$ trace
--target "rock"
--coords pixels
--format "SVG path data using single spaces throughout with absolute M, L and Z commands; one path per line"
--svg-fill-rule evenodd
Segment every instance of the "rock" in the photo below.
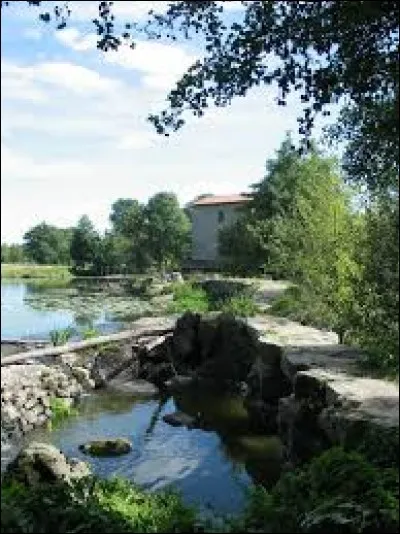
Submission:
M 163 387 L 166 382 L 171 379 L 174 375 L 174 371 L 172 367 L 171 363 L 161 363 L 156 365 L 151 368 L 148 374 L 148 380 L 154 384 L 159 387 Z
M 178 411 L 173 413 L 167 414 L 162 417 L 163 421 L 170 425 L 175 427 L 184 426 L 191 428 L 196 424 L 196 418 L 186 414 L 183 412 Z
M 172 272 L 170 275 L 170 281 L 175 282 L 183 282 L 184 280 L 182 274 L 179 272 Z
M 278 409 L 277 405 L 267 403 L 262 400 L 250 399 L 245 399 L 245 406 L 248 412 L 250 418 L 250 422 L 255 431 L 261 431 L 269 433 L 275 433 L 277 430 L 277 419 Z
M 172 339 L 172 348 L 174 359 L 184 361 L 195 352 L 195 346 L 197 335 L 197 329 L 200 322 L 200 315 L 190 312 L 186 312 L 177 320 Z
M 166 381 L 164 385 L 168 391 L 175 391 L 183 389 L 189 387 L 195 382 L 195 378 L 193 376 L 185 375 L 177 375 Z
M 306 371 L 312 368 L 316 368 L 334 372 L 339 372 L 351 375 L 357 375 L 357 364 L 362 353 L 358 350 L 354 348 L 341 345 L 334 345 L 314 345 L 292 346 L 287 347 L 283 351 L 281 362 L 281 369 L 285 376 L 293 383 L 298 372 L 302 371 Z
M 90 378 L 91 372 L 90 374 L 90 370 L 83 367 L 72 367 L 71 372 L 72 374 L 81 385 L 86 389 L 94 389 L 95 385 L 95 381 Z
M 103 347 L 95 359 L 92 369 L 91 377 L 95 382 L 96 387 L 104 387 L 108 381 L 116 376 L 133 363 L 134 355 L 130 344 L 125 344 L 123 345 L 113 346 L 107 347 Z
M 216 324 L 216 330 L 212 345 L 206 360 L 200 366 L 197 370 L 199 378 L 212 379 L 223 388 L 224 384 L 237 383 L 245 381 L 257 355 L 258 341 L 253 331 L 247 327 L 245 323 L 230 316 L 220 315 Z
M 87 443 L 79 446 L 79 450 L 86 454 L 93 456 L 105 457 L 110 456 L 118 456 L 129 453 L 132 449 L 132 443 L 128 440 L 124 438 L 108 438 L 104 439 L 94 440 Z
M 69 482 L 75 479 L 90 475 L 90 469 L 86 464 L 82 462 L 72 465 L 62 453 L 52 445 L 45 443 L 33 442 L 21 451 L 13 461 L 8 465 L 6 476 L 30 486 L 43 483 L 49 483 L 61 481 Z
M 68 367 L 72 367 L 77 364 L 77 363 L 80 359 L 80 357 L 78 353 L 71 352 L 69 353 L 61 354 L 58 358 L 62 364 L 68 366 Z
M 131 394 L 137 396 L 153 397 L 159 395 L 159 390 L 157 386 L 146 380 L 140 379 L 128 379 L 117 376 L 117 377 L 109 381 L 107 385 L 108 388 L 119 392 Z

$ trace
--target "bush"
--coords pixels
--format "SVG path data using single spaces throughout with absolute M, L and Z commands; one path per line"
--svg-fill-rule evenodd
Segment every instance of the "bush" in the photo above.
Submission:
M 259 487 L 251 491 L 248 506 L 239 527 L 246 531 L 277 532 L 336 532 L 340 533 L 355 532 L 397 532 L 399 524 L 398 517 L 399 510 L 398 497 L 398 470 L 394 468 L 383 469 L 374 466 L 358 453 L 345 451 L 338 446 L 327 451 L 297 471 L 284 474 L 271 492 Z
M 173 302 L 169 305 L 168 310 L 169 313 L 180 313 L 188 311 L 202 313 L 209 311 L 209 303 L 206 292 L 200 288 L 196 288 L 188 283 L 180 283 L 175 286 L 173 294 Z
M 66 399 L 62 398 L 55 397 L 50 400 L 50 408 L 52 413 L 51 418 L 49 424 L 49 428 L 52 429 L 58 426 L 61 422 L 70 417 L 78 414 L 78 412 Z
M 67 327 L 69 328 L 61 329 L 57 329 L 50 331 L 49 335 L 53 346 L 58 346 L 66 344 L 71 338 L 74 335 L 75 331 L 72 327 Z
M 183 505 L 181 500 L 177 494 L 170 492 L 147 494 L 126 481 L 118 480 L 101 480 L 94 478 L 89 478 L 69 486 L 65 484 L 45 484 L 35 487 L 33 491 L 15 483 L 1 484 L 1 533 L 20 533 L 41 532 L 64 533 L 90 532 L 103 533 L 128 532 L 132 533 L 161 532 L 195 532 L 196 517 L 192 509 Z
M 97 329 L 94 327 L 90 326 L 84 329 L 83 328 L 81 335 L 82 335 L 82 339 L 86 340 L 87 339 L 94 338 L 100 336 L 101 332 Z
M 223 303 L 220 309 L 224 313 L 231 314 L 235 316 L 244 317 L 251 317 L 257 314 L 259 310 L 257 305 L 252 298 L 248 296 L 243 295 L 241 296 L 233 297 Z

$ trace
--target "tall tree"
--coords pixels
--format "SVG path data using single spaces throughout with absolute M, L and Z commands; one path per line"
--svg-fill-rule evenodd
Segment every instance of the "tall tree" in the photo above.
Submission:
M 146 209 L 148 226 L 147 230 L 149 251 L 151 256 L 159 268 L 170 268 L 176 266 L 181 262 L 188 250 L 190 239 L 190 222 L 183 209 L 180 208 L 176 195 L 171 193 L 158 193 L 149 199 Z
M 92 223 L 87 215 L 83 215 L 79 220 L 77 225 L 73 230 L 70 252 L 72 260 L 77 268 L 85 268 L 88 264 L 92 265 L 94 263 L 100 242 L 100 238 Z
M 69 250 L 71 238 L 71 231 L 68 229 L 61 229 L 43 222 L 32 228 L 24 234 L 24 249 L 28 258 L 32 261 L 39 264 L 70 264 L 70 255 Z
M 15 244 L 11 244 L 1 243 L 1 263 L 22 263 L 26 260 L 26 256 L 24 250 L 23 245 Z

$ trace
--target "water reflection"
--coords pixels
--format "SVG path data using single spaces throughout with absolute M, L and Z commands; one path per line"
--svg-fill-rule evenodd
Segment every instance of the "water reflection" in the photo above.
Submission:
M 53 443 L 67 454 L 90 462 L 94 471 L 101 476 L 121 475 L 152 491 L 172 484 L 181 491 L 186 502 L 204 506 L 213 506 L 224 512 L 238 511 L 243 504 L 246 489 L 253 481 L 269 486 L 277 480 L 280 470 L 282 449 L 279 440 L 273 436 L 257 436 L 251 433 L 246 411 L 240 398 L 224 396 L 191 390 L 174 398 L 146 399 L 106 392 L 82 399 L 79 417 L 69 420 L 51 433 L 37 434 L 33 439 L 44 439 Z M 80 444 L 92 439 L 118 436 L 132 440 L 133 448 L 131 453 L 119 458 L 89 458 L 81 454 L 78 448 Z M 202 414 L 201 428 L 188 429 L 183 427 L 173 427 L 165 423 L 162 418 L 164 414 L 183 409 L 191 415 Z

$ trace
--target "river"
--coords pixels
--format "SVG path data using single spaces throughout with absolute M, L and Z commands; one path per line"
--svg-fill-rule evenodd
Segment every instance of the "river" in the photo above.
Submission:
M 270 486 L 279 478 L 282 450 L 280 441 L 274 436 L 259 436 L 251 431 L 246 411 L 240 397 L 217 395 L 202 391 L 192 391 L 178 397 L 146 400 L 125 395 L 110 394 L 106 392 L 85 396 L 78 406 L 79 415 L 68 419 L 51 431 L 35 431 L 27 440 L 43 440 L 54 444 L 68 455 L 89 461 L 94 472 L 100 476 L 121 475 L 152 491 L 172 485 L 182 493 L 185 502 L 199 506 L 204 509 L 215 508 L 220 512 L 233 513 L 241 509 L 245 501 L 246 489 L 255 482 Z M 38 288 L 26 282 L 3 281 L 1 291 L 1 338 L 48 338 L 50 330 L 71 326 L 78 329 L 89 322 L 102 331 L 118 330 L 128 304 L 133 304 L 137 315 L 140 305 L 130 297 L 121 297 L 114 302 L 114 314 L 110 305 L 111 296 L 94 289 L 70 287 L 58 288 Z M 125 437 L 133 442 L 133 450 L 128 455 L 116 458 L 89 458 L 80 452 L 78 446 L 87 441 L 102 437 Z M 162 420 L 162 415 L 180 409 L 191 415 L 202 414 L 204 421 L 203 430 L 171 427 Z

